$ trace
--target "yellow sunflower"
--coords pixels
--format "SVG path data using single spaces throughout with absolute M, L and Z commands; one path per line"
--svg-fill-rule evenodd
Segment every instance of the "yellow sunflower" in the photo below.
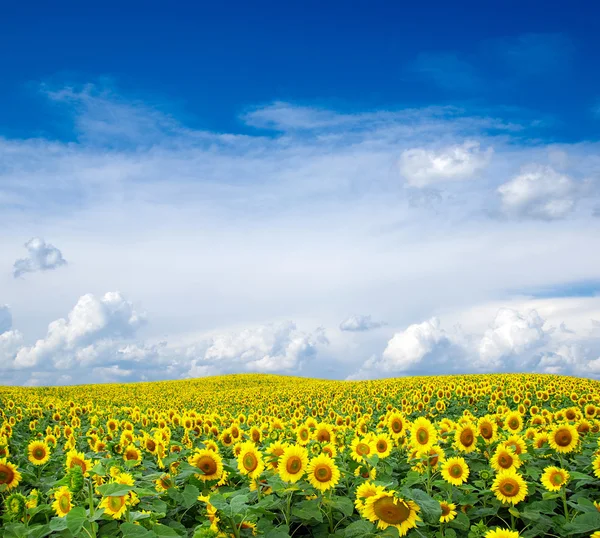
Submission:
M 362 484 L 357 488 L 356 492 L 356 496 L 355 505 L 358 511 L 362 514 L 361 510 L 362 510 L 367 499 L 372 496 L 376 495 L 385 491 L 385 486 L 376 485 L 371 482 L 367 481 Z
M 446 523 L 451 521 L 457 516 L 456 505 L 453 503 L 444 501 L 440 501 L 440 507 L 442 512 L 439 521 L 442 523 Z
M 528 492 L 527 485 L 522 476 L 513 470 L 507 470 L 498 473 L 491 487 L 491 489 L 499 500 L 504 503 L 515 505 L 524 500 Z
M 390 415 L 387 422 L 389 432 L 392 437 L 397 440 L 405 435 L 406 431 L 407 422 L 405 418 L 401 413 L 395 412 Z
M 301 479 L 305 472 L 308 464 L 308 451 L 302 446 L 292 445 L 287 447 L 279 458 L 278 471 L 280 476 L 284 481 L 294 483 Z
M 592 466 L 594 471 L 594 475 L 598 478 L 600 478 L 600 455 L 599 455 L 594 458 L 592 462 Z M 0 483 L 2 483 L 1 480 L 0 478 Z M 1 459 L 0 462 L 1 464 Z
M 0 460 L 0 485 L 5 485 L 7 491 L 17 487 L 21 479 L 21 475 L 18 471 L 16 466 L 8 461 L 5 457 Z
M 419 417 L 411 426 L 411 445 L 417 450 L 421 452 L 426 452 L 437 442 L 437 433 L 431 422 L 427 419 L 423 417 Z
M 251 478 L 256 478 L 264 471 L 264 463 L 261 455 L 252 441 L 248 441 L 241 444 L 238 456 L 237 457 L 238 469 L 241 474 L 247 475 Z
M 573 451 L 577 445 L 579 440 L 579 434 L 574 426 L 567 424 L 562 424 L 554 427 L 549 434 L 549 438 L 548 441 L 552 449 L 560 453 L 568 453 Z
M 288 444 L 276 441 L 267 448 L 267 457 L 268 463 L 272 469 L 277 469 L 278 465 L 279 458 L 283 453 Z
M 28 458 L 31 463 L 37 466 L 41 466 L 48 462 L 50 458 L 50 451 L 49 447 L 45 442 L 41 441 L 34 440 L 28 444 Z
M 367 498 L 363 512 L 364 517 L 373 523 L 377 523 L 377 527 L 382 530 L 392 526 L 397 529 L 400 536 L 405 536 L 409 530 L 416 527 L 417 523 L 421 519 L 418 515 L 420 508 L 412 501 L 403 499 L 396 497 L 393 491 L 385 491 Z
M 387 458 L 390 455 L 392 447 L 392 441 L 390 437 L 385 433 L 380 433 L 375 436 L 374 440 L 375 446 L 375 452 L 379 457 L 381 459 Z
M 219 453 L 208 449 L 198 449 L 189 457 L 188 462 L 193 466 L 198 468 L 202 472 L 195 475 L 198 478 L 203 481 L 219 480 L 223 474 L 223 466 L 222 459 Z
M 569 473 L 565 470 L 554 466 L 547 466 L 544 470 L 541 480 L 542 485 L 549 491 L 558 491 L 566 484 L 570 477 Z
M 490 464 L 493 469 L 498 472 L 513 469 L 518 469 L 522 464 L 522 462 L 511 447 L 499 445 L 491 459 Z
M 329 443 L 335 440 L 335 436 L 334 433 L 333 428 L 330 424 L 324 423 L 319 423 L 316 428 L 313 434 L 313 438 L 318 442 L 323 443 Z
M 489 444 L 493 442 L 497 437 L 497 431 L 498 427 L 496 423 L 487 415 L 480 418 L 478 421 L 477 427 L 479 435 L 483 438 L 486 443 Z
M 516 433 L 520 432 L 523 428 L 523 418 L 518 411 L 511 411 L 505 416 L 504 421 L 504 429 L 512 433 Z
M 513 531 L 508 529 L 504 529 L 496 528 L 497 529 L 487 531 L 483 538 L 519 538 L 519 534 L 517 531 Z
M 466 461 L 461 457 L 453 457 L 448 459 L 443 463 L 441 471 L 442 477 L 449 483 L 453 485 L 459 486 L 467 481 L 470 471 Z
M 462 452 L 469 453 L 476 450 L 476 439 L 477 431 L 475 425 L 469 422 L 457 427 L 455 434 L 455 441 L 454 445 L 456 449 Z
M 67 471 L 76 465 L 82 469 L 84 476 L 87 476 L 89 472 L 93 465 L 91 460 L 87 459 L 83 453 L 79 452 L 73 449 L 67 453 L 66 466 Z
M 123 459 L 128 462 L 133 462 L 133 465 L 136 466 L 140 464 L 142 460 L 142 456 L 141 452 L 138 448 L 133 445 L 129 445 L 124 449 L 123 454 Z
M 100 502 L 99 506 L 105 510 L 104 513 L 113 517 L 113 519 L 119 519 L 125 512 L 127 508 L 127 498 L 126 494 L 121 496 L 107 496 Z
M 53 495 L 55 500 L 52 504 L 54 510 L 58 517 L 63 517 L 67 515 L 70 511 L 73 506 L 72 503 L 70 490 L 66 486 L 62 486 L 55 491 Z
M 331 488 L 336 486 L 340 478 L 340 472 L 332 458 L 325 454 L 321 454 L 310 460 L 307 470 L 308 479 L 312 486 L 321 491 L 326 491 Z
M 356 436 L 351 443 L 351 450 L 350 455 L 352 459 L 360 463 L 364 461 L 364 456 L 369 456 L 375 453 L 376 449 L 375 444 L 370 438 L 365 437 L 361 438 Z

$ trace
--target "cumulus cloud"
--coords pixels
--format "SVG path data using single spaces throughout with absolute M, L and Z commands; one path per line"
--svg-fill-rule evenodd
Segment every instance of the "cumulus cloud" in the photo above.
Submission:
M 79 361 L 85 361 L 85 350 L 92 345 L 113 338 L 125 338 L 133 336 L 135 332 L 145 321 L 145 315 L 134 308 L 133 304 L 125 299 L 120 292 L 108 292 L 102 298 L 98 298 L 91 294 L 87 294 L 81 297 L 68 315 L 67 319 L 62 318 L 50 323 L 46 337 L 37 341 L 34 346 L 20 349 L 14 360 L 14 368 L 21 368 L 33 367 L 43 361 L 51 361 L 56 365 L 62 368 L 70 368 L 79 356 Z
M 38 237 L 34 237 L 24 244 L 25 248 L 29 251 L 29 255 L 25 258 L 19 259 L 15 261 L 13 269 L 13 275 L 16 279 L 26 273 L 31 272 L 51 270 L 67 264 L 60 250 L 49 243 Z
M 436 183 L 442 182 L 463 180 L 471 178 L 487 167 L 491 159 L 493 152 L 492 147 L 482 150 L 478 141 L 468 140 L 461 144 L 453 145 L 438 149 L 415 148 L 404 150 L 401 155 L 399 162 L 400 173 L 406 180 L 409 186 L 421 188 Z
M 12 326 L 12 316 L 8 305 L 0 305 L 0 335 L 4 332 L 9 330 Z
M 367 331 L 385 326 L 385 322 L 377 321 L 373 320 L 371 315 L 352 315 L 341 322 L 339 327 L 341 331 L 358 332 Z
M 553 220 L 562 219 L 572 212 L 576 204 L 578 191 L 575 183 L 569 176 L 560 173 L 548 166 L 535 166 L 523 171 L 508 182 L 500 186 L 497 191 L 500 197 L 503 211 L 510 216 L 547 220 Z
M 14 357 L 18 350 L 23 344 L 23 337 L 20 332 L 12 329 L 12 316 L 8 306 L 3 304 L 0 308 L 0 370 L 2 369 L 2 365 L 8 363 Z

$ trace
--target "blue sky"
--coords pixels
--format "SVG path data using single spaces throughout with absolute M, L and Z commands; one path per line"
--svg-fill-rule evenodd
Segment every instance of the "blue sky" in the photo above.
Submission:
M 465 2 L 457 6 L 444 3 L 283 3 L 158 6 L 146 3 L 105 3 L 101 12 L 78 2 L 2 7 L 0 23 L 0 70 L 0 370 L 7 383 L 46 384 L 186 377 L 244 371 L 275 372 L 344 379 L 445 372 L 537 371 L 600 377 L 600 219 L 600 75 L 595 67 L 600 41 L 593 24 L 600 14 L 596 3 L 503 3 L 501 8 Z

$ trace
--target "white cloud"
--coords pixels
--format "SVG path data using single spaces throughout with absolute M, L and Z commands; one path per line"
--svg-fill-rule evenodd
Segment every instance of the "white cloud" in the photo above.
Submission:
M 49 243 L 38 237 L 34 237 L 24 244 L 29 252 L 29 256 L 15 261 L 13 269 L 13 276 L 17 278 L 28 272 L 42 271 L 51 270 L 67 264 L 60 250 Z
M 0 335 L 4 332 L 9 330 L 12 326 L 12 316 L 8 305 L 0 305 Z
M 25 368 L 32 367 L 44 361 L 51 361 L 63 368 L 71 367 L 78 357 L 83 362 L 90 353 L 95 354 L 96 350 L 86 349 L 90 346 L 104 340 L 116 337 L 126 338 L 132 336 L 135 332 L 145 321 L 145 315 L 135 310 L 133 304 L 125 299 L 119 292 L 108 292 L 100 299 L 91 294 L 87 294 L 81 297 L 69 314 L 67 319 L 62 318 L 50 323 L 46 337 L 37 341 L 34 346 L 20 349 L 15 358 L 14 363 L 14 368 Z
M 490 147 L 482 152 L 479 141 L 467 140 L 463 144 L 449 146 L 439 149 L 411 148 L 402 152 L 399 162 L 400 172 L 410 186 L 420 188 L 440 182 L 463 180 L 475 177 L 477 173 L 485 169 L 489 164 L 494 150 Z
M 569 176 L 559 173 L 549 166 L 535 166 L 529 168 L 498 188 L 498 192 L 504 212 L 511 216 L 548 220 L 562 219 L 572 212 L 577 201 L 578 191 L 576 184 Z
M 339 327 L 341 331 L 358 332 L 367 331 L 385 326 L 385 322 L 382 322 L 373 320 L 371 315 L 352 315 L 341 322 Z

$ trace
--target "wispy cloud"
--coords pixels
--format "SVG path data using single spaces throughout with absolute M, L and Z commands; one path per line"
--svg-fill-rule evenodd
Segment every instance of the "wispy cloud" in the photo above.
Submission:
M 60 250 L 49 243 L 38 237 L 34 237 L 25 243 L 25 247 L 29 253 L 28 257 L 19 259 L 14 262 L 13 271 L 13 276 L 16 278 L 20 277 L 26 273 L 52 270 L 67 264 Z

